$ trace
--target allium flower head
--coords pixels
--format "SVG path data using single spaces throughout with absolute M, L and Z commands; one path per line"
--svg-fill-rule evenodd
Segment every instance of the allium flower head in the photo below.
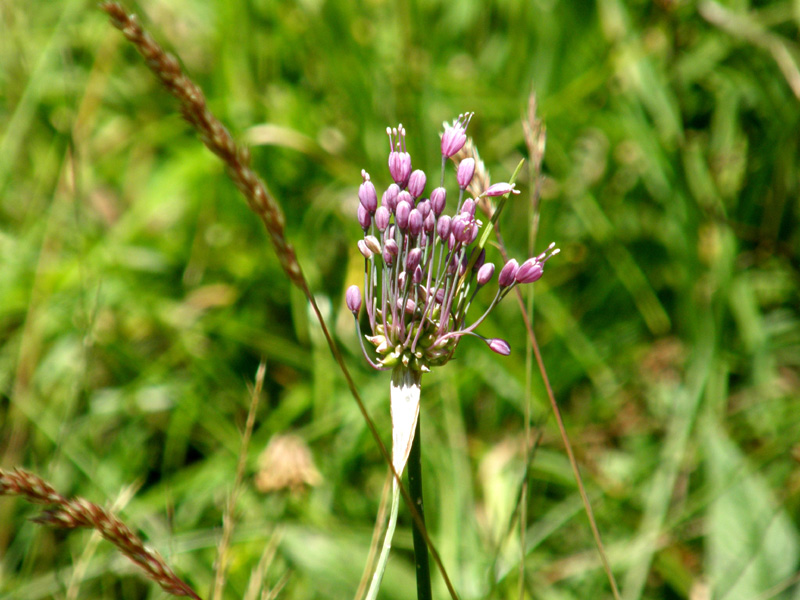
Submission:
M 476 243 L 483 223 L 475 217 L 475 199 L 463 197 L 474 170 L 474 160 L 464 160 L 456 171 L 460 190 L 454 215 L 445 215 L 446 189 L 438 186 L 431 192 L 430 200 L 420 199 L 427 177 L 422 170 L 411 171 L 411 158 L 405 148 L 405 129 L 400 125 L 386 130 L 390 138 L 389 173 L 393 181 L 382 195 L 381 207 L 377 208 L 377 193 L 368 174 L 362 172 L 358 221 L 364 231 L 364 238 L 359 241 L 359 250 L 365 258 L 365 284 L 363 301 L 369 325 L 369 335 L 363 336 L 375 349 L 369 354 L 361 341 L 365 356 L 374 368 L 385 369 L 401 366 L 411 372 L 420 373 L 447 362 L 452 356 L 461 338 L 466 335 L 481 337 L 474 331 L 492 310 L 516 285 L 534 282 L 542 276 L 545 262 L 559 252 L 552 243 L 544 253 L 520 263 L 510 260 L 500 269 L 497 288 L 487 310 L 470 323 L 468 317 L 470 306 L 477 291 L 490 283 L 495 271 L 494 263 L 485 263 L 485 250 Z M 441 141 L 442 157 L 450 157 L 461 149 L 466 139 L 465 131 L 473 113 L 464 113 L 444 132 Z M 358 321 L 362 293 L 353 286 L 347 290 L 346 304 Z M 518 192 L 511 183 L 496 183 L 483 193 L 489 197 Z M 507 356 L 511 350 L 505 339 L 483 339 L 492 351 Z

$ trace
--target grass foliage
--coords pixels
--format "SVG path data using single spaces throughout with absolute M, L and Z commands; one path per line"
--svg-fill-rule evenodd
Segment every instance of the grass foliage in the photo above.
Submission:
M 377 426 L 389 442 L 388 375 L 371 373 L 361 359 L 343 293 L 362 278 L 355 211 L 361 167 L 387 185 L 385 126 L 403 122 L 415 165 L 437 173 L 436 137 L 442 122 L 468 109 L 477 112 L 469 130 L 496 181 L 506 180 L 525 151 L 520 117 L 534 88 L 548 135 L 538 248 L 556 239 L 562 250 L 535 288 L 536 331 L 624 598 L 800 599 L 800 268 L 798 12 L 790 0 L 762 3 L 512 0 L 476 2 L 141 0 L 127 4 L 205 90 L 212 110 L 252 147 L 254 164 L 286 211 L 288 231 L 309 281 L 337 333 Z M 364 567 L 387 470 L 302 297 L 288 283 L 260 224 L 135 53 L 91 1 L 33 2 L 5 0 L 0 6 L 0 467 L 25 466 L 52 481 L 61 492 L 112 506 L 205 598 L 212 585 L 214 557 L 250 400 L 247 389 L 263 356 L 268 368 L 236 516 L 225 599 L 243 598 L 266 547 L 266 586 L 286 581 L 279 598 L 352 598 Z M 542 436 L 530 469 L 526 547 L 520 549 L 515 500 L 526 470 L 522 458 L 527 372 L 525 333 L 516 303 L 507 299 L 479 331 L 509 339 L 513 355 L 499 358 L 474 338 L 463 341 L 453 362 L 423 379 L 422 407 L 427 519 L 435 542 L 461 598 L 519 599 L 519 561 L 524 558 L 526 597 L 548 600 L 609 597 L 608 587 L 538 373 L 530 374 L 533 432 Z M 56 598 L 129 599 L 166 597 L 91 532 L 57 532 L 33 524 L 29 504 L 0 499 L 0 599 Z M 253 485 L 264 446 L 282 432 L 306 441 L 322 478 L 317 487 L 263 494 Z M 402 513 L 381 598 L 414 598 L 410 519 Z M 510 202 L 501 221 L 506 244 L 517 257 L 526 254 L 529 221 L 524 193 Z M 447 597 L 435 575 L 436 597 Z

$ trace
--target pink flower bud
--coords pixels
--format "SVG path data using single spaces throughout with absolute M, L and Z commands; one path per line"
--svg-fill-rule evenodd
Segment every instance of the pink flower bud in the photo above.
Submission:
M 515 189 L 515 184 L 503 183 L 497 183 L 490 186 L 481 196 L 492 197 L 502 196 L 510 193 L 517 194 L 521 193 Z
M 385 242 L 384 250 L 388 252 L 393 256 L 397 256 L 399 250 L 398 245 L 394 239 L 390 239 Z
M 362 177 L 364 178 L 364 182 L 359 186 L 358 196 L 361 203 L 370 214 L 374 213 L 377 208 L 377 194 L 373 183 L 370 181 L 369 176 L 366 171 L 362 170 Z
M 422 215 L 423 219 L 427 218 L 428 215 L 431 211 L 431 201 L 426 199 L 418 203 L 416 208 L 419 210 Z
M 412 172 L 408 181 L 408 192 L 415 198 L 421 196 L 426 183 L 426 176 L 424 172 L 418 169 Z
M 506 341 L 499 338 L 492 339 L 486 340 L 491 350 L 495 352 L 504 356 L 508 356 L 511 350 L 509 345 Z
M 408 221 L 410 213 L 412 209 L 410 203 L 403 201 L 399 201 L 397 206 L 396 211 L 395 217 L 396 223 L 400 230 L 404 232 L 408 225 Z
M 437 217 L 442 213 L 445 207 L 446 201 L 446 192 L 445 188 L 441 187 L 436 187 L 431 193 L 430 199 L 433 211 Z
M 475 214 L 475 203 L 473 199 L 467 198 L 462 205 L 460 213 L 467 215 L 471 218 L 473 218 Z
M 480 267 L 477 276 L 477 281 L 478 285 L 484 285 L 490 281 L 494 273 L 495 269 L 495 265 L 492 263 L 487 263 Z
M 357 246 L 360 252 L 364 257 L 368 259 L 372 257 L 373 253 L 369 248 L 364 239 L 357 241 Z
M 380 232 L 384 232 L 388 226 L 390 222 L 391 215 L 389 211 L 385 205 L 380 207 L 376 210 L 374 218 L 376 226 Z
M 518 262 L 514 259 L 510 259 L 503 267 L 500 272 L 498 278 L 498 283 L 501 288 L 508 287 L 514 283 L 516 274 L 519 268 Z
M 543 264 L 535 257 L 527 260 L 521 265 L 515 276 L 515 280 L 519 283 L 531 283 L 540 279 L 543 274 Z
M 466 158 L 460 162 L 457 171 L 457 181 L 460 189 L 464 190 L 470 185 L 475 171 L 475 162 L 474 158 Z
M 422 256 L 422 251 L 418 248 L 413 248 L 408 254 L 406 261 L 406 269 L 409 271 L 413 271 L 420 263 Z
M 430 233 L 435 229 L 436 221 L 433 212 L 430 212 L 425 218 L 423 224 L 423 228 L 426 233 Z
M 411 173 L 411 158 L 408 152 L 393 151 L 390 154 L 388 162 L 390 173 L 393 179 L 401 188 L 406 186 Z
M 394 212 L 397 203 L 397 199 L 400 189 L 398 185 L 393 183 L 387 189 L 384 193 L 382 197 L 382 205 L 386 207 L 390 212 Z
M 408 227 L 411 234 L 415 236 L 419 234 L 422 230 L 423 222 L 423 217 L 418 209 L 415 208 L 410 211 L 408 222 Z
M 445 130 L 442 136 L 441 145 L 441 150 L 442 154 L 445 158 L 449 158 L 459 152 L 466 142 L 466 129 L 474 113 L 466 113 L 460 115 L 453 125 Z
M 413 283 L 418 284 L 422 281 L 423 273 L 422 267 L 419 264 L 415 269 L 413 274 L 412 281 Z
M 371 222 L 371 217 L 369 211 L 362 205 L 364 204 L 359 204 L 357 212 L 357 218 L 360 225 L 365 232 L 369 229 Z
M 440 218 L 437 223 L 437 232 L 440 238 L 443 240 L 447 239 L 450 233 L 451 227 L 451 218 L 446 215 Z
M 348 309 L 355 315 L 359 312 L 361 305 L 362 301 L 361 294 L 359 287 L 354 284 L 347 289 L 345 298 Z

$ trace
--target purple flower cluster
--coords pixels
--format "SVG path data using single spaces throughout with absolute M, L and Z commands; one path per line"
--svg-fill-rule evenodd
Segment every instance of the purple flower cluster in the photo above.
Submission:
M 368 174 L 362 170 L 357 218 L 364 234 L 357 247 L 365 259 L 365 306 L 371 334 L 364 337 L 374 346 L 378 359 L 372 360 L 361 342 L 365 357 L 374 368 L 390 368 L 398 364 L 422 372 L 449 361 L 462 335 L 481 337 L 498 354 L 509 355 L 510 347 L 503 339 L 484 339 L 473 331 L 515 285 L 537 281 L 542 276 L 545 262 L 559 251 L 551 244 L 545 252 L 522 263 L 510 259 L 499 271 L 497 291 L 487 310 L 469 326 L 466 322 L 467 314 L 477 292 L 494 277 L 495 265 L 485 261 L 485 250 L 475 244 L 483 222 L 475 218 L 476 199 L 463 197 L 475 171 L 475 160 L 467 157 L 458 164 L 456 176 L 460 194 L 453 216 L 444 214 L 448 194 L 443 186 L 447 159 L 458 153 L 466 142 L 466 129 L 474 113 L 461 114 L 441 137 L 442 163 L 440 185 L 424 197 L 427 178 L 423 170 L 412 170 L 411 155 L 406 151 L 404 127 L 387 128 L 390 144 L 388 164 L 393 183 L 383 192 L 379 206 L 377 191 Z M 356 285 L 346 291 L 346 305 L 355 316 L 361 341 L 358 314 L 362 304 L 362 293 Z M 482 195 L 488 197 L 519 193 L 511 183 L 498 183 L 489 187 Z

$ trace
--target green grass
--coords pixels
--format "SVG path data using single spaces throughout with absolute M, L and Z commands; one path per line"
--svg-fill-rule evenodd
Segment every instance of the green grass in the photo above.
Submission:
M 379 189 L 387 183 L 385 126 L 403 122 L 415 166 L 437 173 L 440 124 L 469 109 L 477 113 L 468 129 L 496 182 L 507 179 L 525 152 L 520 117 L 534 88 L 548 132 L 539 247 L 555 240 L 562 249 L 536 287 L 534 324 L 624 600 L 700 597 L 704 585 L 715 599 L 800 598 L 800 469 L 800 228 L 798 222 L 800 104 L 789 83 L 797 70 L 799 19 L 790 0 L 751 5 L 665 2 L 413 2 L 150 0 L 127 4 L 205 90 L 211 107 L 239 139 L 251 140 L 255 165 L 286 212 L 288 233 L 384 439 L 389 442 L 388 375 L 372 373 L 362 361 L 343 296 L 347 285 L 362 281 L 355 208 L 360 169 L 367 168 Z M 262 356 L 267 362 L 266 392 L 256 422 L 234 536 L 226 598 L 242 598 L 264 548 L 275 538 L 278 548 L 266 578 L 272 585 L 289 572 L 282 598 L 350 598 L 359 584 L 387 469 L 304 301 L 284 277 L 264 229 L 136 54 L 92 2 L 6 2 L 0 6 L 0 467 L 25 466 L 52 481 L 62 492 L 110 505 L 131 484 L 138 489 L 120 512 L 205 599 L 212 583 L 214 555 L 249 403 L 248 388 Z M 521 552 L 516 530 L 504 540 L 521 480 L 526 371 L 525 335 L 517 305 L 509 298 L 479 330 L 510 341 L 511 357 L 494 356 L 479 340 L 465 339 L 452 362 L 422 380 L 426 520 L 460 598 L 518 598 L 519 557 L 524 554 L 527 597 L 548 600 L 611 597 L 539 375 L 532 374 L 531 416 L 542 437 L 529 473 L 527 547 Z M 83 560 L 90 533 L 50 531 L 29 522 L 36 510 L 17 499 L 0 499 L 0 599 L 65 598 L 75 569 L 83 565 L 79 598 L 164 598 L 105 542 Z M 288 431 L 307 441 L 324 482 L 302 493 L 260 494 L 253 485 L 259 455 L 271 437 Z M 403 510 L 381 598 L 414 598 L 411 521 Z M 524 189 L 500 218 L 511 254 L 526 254 L 528 223 Z M 434 573 L 434 595 L 448 597 Z

